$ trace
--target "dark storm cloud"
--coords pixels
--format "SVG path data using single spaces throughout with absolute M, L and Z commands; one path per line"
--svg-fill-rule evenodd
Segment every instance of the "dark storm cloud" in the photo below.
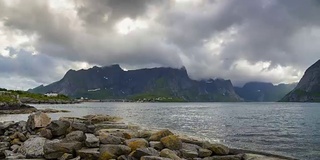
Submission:
M 31 46 L 40 54 L 35 56 L 20 52 L 16 45 L 10 45 L 10 39 L 6 43 L 14 50 L 18 50 L 17 58 L 11 59 L 2 57 L 0 61 L 3 68 L 0 73 L 4 73 L 8 70 L 16 74 L 33 79 L 40 83 L 48 83 L 59 79 L 64 74 L 60 71 L 48 74 L 46 64 L 49 68 L 55 65 L 70 63 L 86 62 L 103 66 L 118 63 L 127 67 L 133 68 L 159 66 L 186 67 L 191 77 L 198 79 L 217 77 L 229 78 L 238 84 L 249 81 L 263 80 L 277 83 L 297 80 L 303 71 L 311 64 L 319 58 L 320 42 L 320 4 L 318 0 L 199 0 L 190 0 L 186 2 L 180 2 L 172 0 L 161 1 L 151 0 L 87 0 L 64 1 L 21 0 L 11 6 L 6 1 L 0 2 L 0 21 L 3 25 L 1 29 L 5 30 L 8 37 L 12 34 L 29 37 L 37 37 L 27 46 Z M 145 22 L 147 27 L 140 29 L 136 29 L 127 34 L 119 34 L 117 25 L 126 18 L 132 23 Z M 121 26 L 125 29 L 133 26 Z M 69 6 L 64 8 L 60 6 Z

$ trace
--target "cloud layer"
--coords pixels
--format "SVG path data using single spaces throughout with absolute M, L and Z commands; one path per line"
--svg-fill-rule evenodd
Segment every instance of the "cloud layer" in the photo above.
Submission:
M 218 78 L 231 79 L 237 86 L 249 81 L 266 81 L 276 83 L 298 81 L 306 68 L 319 59 L 320 43 L 320 1 L 316 0 L 177 0 L 158 1 L 154 0 L 72 0 L 5 0 L 0 2 L 0 74 L 3 87 L 26 89 L 41 84 L 47 84 L 60 79 L 67 70 L 85 68 L 95 65 L 103 66 L 118 63 L 125 68 L 131 69 L 160 66 L 180 68 L 185 65 L 190 76 L 195 79 Z

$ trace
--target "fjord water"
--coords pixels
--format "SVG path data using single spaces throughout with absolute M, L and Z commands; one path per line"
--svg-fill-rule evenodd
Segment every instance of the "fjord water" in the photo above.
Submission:
M 37 108 L 49 108 L 70 110 L 70 113 L 59 113 L 51 114 L 52 119 L 56 119 L 61 116 L 81 116 L 89 114 L 107 114 L 117 116 L 124 117 L 126 122 L 134 123 L 147 128 L 168 128 L 176 132 L 202 138 L 207 140 L 216 141 L 229 145 L 231 147 L 268 152 L 283 155 L 290 156 L 301 159 L 315 160 L 320 158 L 320 104 L 314 103 L 80 103 L 82 104 L 64 105 L 36 105 Z M 27 115 L 0 115 L 0 121 L 9 120 L 26 120 Z

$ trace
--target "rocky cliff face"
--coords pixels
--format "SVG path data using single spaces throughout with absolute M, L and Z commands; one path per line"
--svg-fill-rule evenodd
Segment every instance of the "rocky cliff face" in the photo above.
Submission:
M 287 94 L 297 85 L 296 83 L 290 84 L 285 84 L 273 85 L 272 83 L 258 82 L 248 82 L 250 83 L 246 83 L 243 87 L 235 87 L 235 89 L 236 93 L 246 101 L 251 102 L 274 102 L 278 101 Z
M 320 102 L 320 60 L 317 61 L 317 62 L 307 69 L 304 75 L 298 84 L 296 88 L 295 88 L 288 94 L 282 99 L 282 101 L 295 102 Z
M 94 67 L 87 70 L 78 70 L 80 71 L 69 70 L 62 79 L 47 86 L 40 86 L 28 91 L 39 93 L 53 92 L 68 95 L 74 97 L 85 97 L 93 99 L 125 99 L 137 96 L 144 96 L 148 97 L 152 96 L 159 97 L 169 97 L 178 98 L 187 101 L 240 101 L 241 99 L 235 92 L 232 84 L 230 80 L 217 79 L 215 80 L 198 81 L 190 79 L 185 69 L 160 68 L 144 69 L 125 71 L 121 69 L 119 65 L 111 65 L 113 66 L 101 67 Z

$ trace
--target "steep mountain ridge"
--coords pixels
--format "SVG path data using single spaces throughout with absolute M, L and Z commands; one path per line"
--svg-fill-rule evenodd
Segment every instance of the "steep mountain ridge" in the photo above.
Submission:
M 285 96 L 283 97 L 281 101 L 290 102 L 320 102 L 320 60 L 318 60 L 318 61 L 309 67 L 305 72 L 303 76 L 296 87 L 289 93 Z
M 92 99 L 128 99 L 136 97 L 147 97 L 158 98 L 160 97 L 173 98 L 185 101 L 240 101 L 242 100 L 235 92 L 232 84 L 230 80 L 216 79 L 198 81 L 190 79 L 185 68 L 178 69 L 168 68 L 160 68 L 142 69 L 125 71 L 118 65 L 111 65 L 113 66 L 101 67 L 95 67 L 85 70 L 69 70 L 61 80 L 45 86 L 40 86 L 30 90 L 31 92 L 40 93 L 53 92 L 67 95 L 75 98 L 84 97 Z

